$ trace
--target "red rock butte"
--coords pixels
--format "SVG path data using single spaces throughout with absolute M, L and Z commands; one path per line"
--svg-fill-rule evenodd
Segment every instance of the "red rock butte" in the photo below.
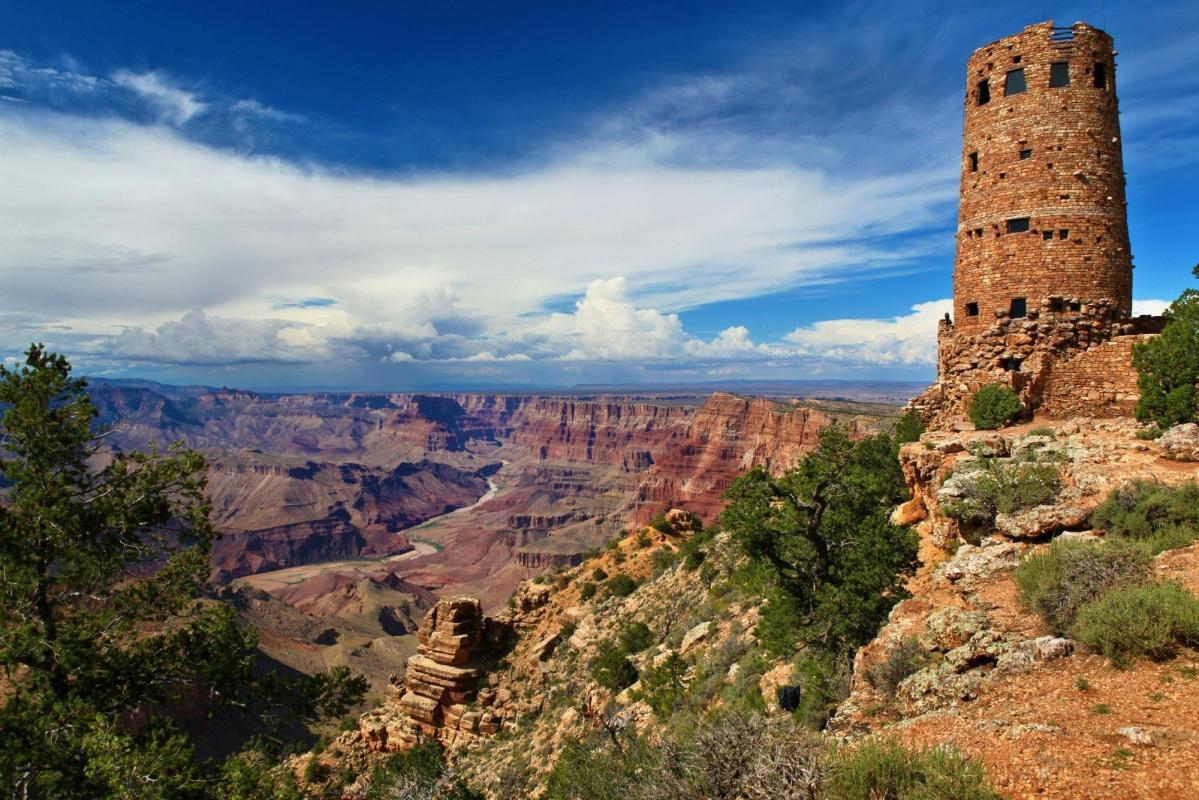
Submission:
M 1160 319 L 1132 317 L 1132 259 L 1128 233 L 1113 40 L 1108 34 L 1083 22 L 1059 28 L 1050 21 L 1028 26 L 1022 32 L 979 48 L 967 61 L 959 215 L 954 272 L 953 318 L 942 321 L 939 333 L 938 381 L 915 405 L 932 424 L 948 424 L 961 417 L 969 398 L 984 383 L 1002 383 L 1018 390 L 1028 409 L 1054 416 L 1077 414 L 1095 417 L 1129 412 L 1137 397 L 1136 376 L 1131 364 L 1132 343 L 1161 329 Z

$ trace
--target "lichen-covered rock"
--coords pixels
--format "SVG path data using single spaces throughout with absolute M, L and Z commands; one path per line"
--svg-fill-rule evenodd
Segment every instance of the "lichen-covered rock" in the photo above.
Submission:
M 1168 458 L 1181 461 L 1199 461 L 1199 424 L 1193 423 L 1185 423 L 1170 428 L 1159 438 L 1158 443 L 1163 455 Z
M 994 527 L 1001 533 L 1009 538 L 1022 540 L 1039 539 L 1066 530 L 1086 527 L 1093 509 L 1081 506 L 1048 504 L 1036 506 L 1011 514 L 997 514 Z

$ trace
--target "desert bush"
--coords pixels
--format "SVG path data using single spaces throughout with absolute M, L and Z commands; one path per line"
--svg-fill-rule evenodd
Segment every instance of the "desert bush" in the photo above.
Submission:
M 596 566 L 592 571 L 592 578 L 596 583 L 602 582 L 608 578 L 608 573 L 601 567 Z
M 617 597 L 626 597 L 631 594 L 636 590 L 637 586 L 636 582 L 628 575 L 624 573 L 618 573 L 607 581 L 605 585 L 610 596 Z
M 1054 438 L 1056 438 L 1056 430 L 1049 426 L 1037 426 L 1029 431 L 1029 436 L 1044 436 Z
M 946 515 L 972 526 L 988 526 L 993 524 L 998 513 L 1011 514 L 1023 509 L 1046 503 L 1056 497 L 1061 488 L 1058 458 L 1049 454 L 1030 452 L 1017 458 L 1004 459 L 982 456 L 978 462 L 965 462 L 971 467 L 978 466 L 978 470 L 953 476 L 963 491 L 960 498 L 944 504 L 942 510 Z
M 689 571 L 697 569 L 703 562 L 706 556 L 704 548 L 718 534 L 718 528 L 709 526 L 687 538 L 680 546 L 680 551 L 683 561 L 683 568 Z
M 1013 574 L 1023 603 L 1042 617 L 1050 629 L 1059 634 L 1070 634 L 1080 609 L 1110 590 L 1136 585 L 1144 581 L 1148 576 L 1149 553 L 1134 543 L 1117 540 L 1097 542 L 1058 539 L 1046 550 L 1025 558 Z
M 595 596 L 597 589 L 596 584 L 589 582 L 584 582 L 580 584 L 580 601 L 586 601 Z
M 916 637 L 909 636 L 900 640 L 890 651 L 885 658 L 868 667 L 865 673 L 866 680 L 874 687 L 890 697 L 894 697 L 897 688 L 903 680 L 920 669 L 925 661 L 925 654 Z
M 638 549 L 643 549 L 649 547 L 651 543 L 647 532 L 643 530 L 636 535 L 635 544 Z
M 667 719 L 676 710 L 686 691 L 685 675 L 687 668 L 686 662 L 679 653 L 673 651 L 658 665 L 647 668 L 641 677 L 641 687 L 640 695 L 660 719 Z
M 1119 666 L 1124 666 L 1137 657 L 1145 656 L 1156 659 L 1166 658 L 1174 654 L 1179 646 L 1199 644 L 1199 600 L 1177 582 L 1165 581 L 1141 586 L 1133 586 L 1108 592 L 1079 609 L 1076 629 L 1079 640 L 1110 658 Z
M 628 659 L 628 652 L 615 643 L 605 642 L 600 648 L 591 665 L 591 674 L 596 683 L 614 692 L 618 692 L 633 684 L 638 678 L 637 670 Z
M 1001 384 L 988 384 L 983 386 L 976 392 L 969 405 L 967 412 L 970 419 L 977 428 L 985 430 L 998 429 L 1018 416 L 1024 409 L 1017 393 L 1009 387 Z
M 897 444 L 903 444 L 918 441 L 925 430 L 925 426 L 919 415 L 914 410 L 908 409 L 900 416 L 895 425 L 894 436 Z
M 1190 482 L 1172 488 L 1148 481 L 1138 481 L 1113 491 L 1092 515 L 1092 525 L 1113 535 L 1132 539 L 1143 543 L 1153 553 L 1187 545 L 1199 537 L 1199 483 Z
M 806 728 L 820 731 L 842 700 L 849 696 L 852 676 L 852 654 L 847 651 L 831 653 L 813 648 L 798 658 L 794 669 L 801 689 L 799 704 L 792 713 L 793 719 Z
M 631 654 L 640 652 L 654 643 L 654 635 L 648 626 L 638 620 L 626 624 L 621 628 L 618 638 L 619 645 L 627 652 Z
M 651 557 L 652 569 L 652 573 L 654 577 L 658 577 L 673 567 L 679 560 L 679 555 L 669 548 L 655 550 Z
M 569 620 L 562 625 L 559 631 L 559 636 L 561 641 L 565 642 L 571 638 L 577 629 L 577 624 L 574 620 Z
M 369 788 L 366 795 L 367 800 L 481 800 L 482 796 L 468 788 L 455 772 L 447 766 L 440 747 L 434 740 L 426 739 L 417 744 L 414 748 L 392 754 L 372 770 Z
M 1199 291 L 1187 288 L 1164 314 L 1168 321 L 1161 334 L 1133 346 L 1133 363 L 1138 372 L 1139 399 L 1135 411 L 1137 419 L 1143 422 L 1154 422 L 1162 429 L 1199 419 L 1199 393 L 1195 390 L 1199 382 Z M 1199 265 L 1195 265 L 1194 274 L 1199 278 Z
M 866 740 L 852 750 L 839 752 L 825 796 L 829 800 L 956 800 L 1000 800 L 1000 796 L 986 785 L 981 764 L 945 747 L 911 749 L 894 740 Z

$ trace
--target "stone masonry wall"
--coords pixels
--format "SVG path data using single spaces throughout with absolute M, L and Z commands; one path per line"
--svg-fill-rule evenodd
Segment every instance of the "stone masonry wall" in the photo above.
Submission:
M 1139 395 L 1136 372 L 1132 364 L 1133 344 L 1151 337 L 1147 335 L 1130 335 L 1119 337 L 1081 352 L 1052 366 L 1048 389 L 1042 401 L 1041 410 L 1049 417 L 1094 416 L 1109 415 L 1094 413 L 1096 409 L 1116 415 L 1131 415 Z
M 1124 316 L 1131 312 L 1131 256 L 1128 239 L 1123 167 L 1115 85 L 1113 41 L 1107 34 L 1084 23 L 1057 29 L 1047 21 L 978 49 L 968 61 L 959 220 L 954 280 L 954 322 L 959 332 L 980 332 L 1010 310 L 1013 299 L 1022 298 L 1032 310 L 1052 296 L 1072 295 L 1085 303 L 1108 299 Z M 1068 64 L 1069 86 L 1050 86 L 1054 63 Z M 1007 93 L 1009 74 L 1021 70 L 1027 91 Z M 1028 218 L 1029 230 L 1008 233 L 1008 220 Z M 1103 71 L 1103 86 L 1096 86 L 1096 69 Z M 980 102 L 983 82 L 990 100 Z

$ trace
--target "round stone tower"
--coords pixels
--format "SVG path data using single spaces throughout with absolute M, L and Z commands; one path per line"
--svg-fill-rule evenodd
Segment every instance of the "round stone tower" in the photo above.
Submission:
M 968 61 L 959 220 L 954 276 L 954 326 L 957 336 L 977 333 L 1005 318 L 1057 315 L 1064 319 L 1103 304 L 1113 318 L 1127 318 L 1131 312 L 1132 266 L 1127 227 L 1125 189 L 1116 94 L 1113 40 L 1107 33 L 1081 22 L 1064 29 L 1046 21 L 978 49 Z

